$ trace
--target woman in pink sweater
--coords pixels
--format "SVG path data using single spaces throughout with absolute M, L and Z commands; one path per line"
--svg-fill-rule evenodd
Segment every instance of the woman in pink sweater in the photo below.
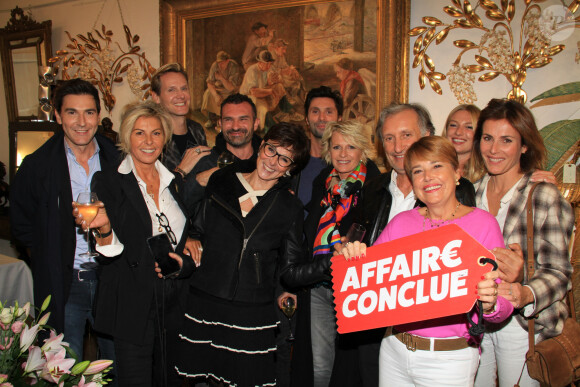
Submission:
M 464 386 L 473 385 L 479 359 L 480 336 L 473 336 L 468 332 L 469 324 L 465 313 L 446 317 L 389 327 L 381 344 L 379 363 L 379 386 L 403 386 L 426 385 Z M 427 136 L 410 146 L 405 155 L 405 170 L 412 182 L 416 197 L 426 205 L 397 215 L 386 227 L 376 241 L 376 245 L 449 224 L 456 224 L 490 250 L 497 247 L 504 247 L 503 238 L 498 224 L 494 217 L 485 211 L 460 204 L 455 197 L 455 188 L 460 175 L 457 154 L 452 144 L 445 137 Z M 493 271 L 487 273 L 478 284 L 478 296 L 481 302 L 484 321 L 501 322 L 513 312 L 513 306 L 505 299 L 497 296 L 498 273 Z M 366 245 L 355 242 L 344 245 L 342 252 L 347 259 L 366 256 Z M 473 320 L 478 321 L 476 305 L 470 313 Z M 415 344 L 415 351 L 402 342 L 410 340 Z

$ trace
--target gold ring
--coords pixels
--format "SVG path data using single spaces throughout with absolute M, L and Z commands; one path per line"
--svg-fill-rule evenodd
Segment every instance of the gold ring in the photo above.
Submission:
M 493 296 L 497 296 L 498 292 L 498 289 L 496 288 L 494 288 L 494 292 Z

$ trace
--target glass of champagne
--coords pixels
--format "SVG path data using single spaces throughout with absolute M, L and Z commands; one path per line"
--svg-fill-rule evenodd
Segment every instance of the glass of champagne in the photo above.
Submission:
M 226 150 L 227 151 L 222 152 L 218 158 L 217 163 L 218 168 L 222 168 L 234 162 L 234 156 L 231 152 Z
M 87 228 L 86 232 L 87 236 L 87 245 L 88 251 L 79 255 L 88 258 L 88 262 L 81 264 L 81 267 L 85 269 L 93 269 L 97 267 L 98 263 L 94 261 L 94 258 L 100 254 L 92 251 L 90 240 L 90 230 L 89 225 L 94 220 L 97 215 L 99 208 L 98 203 L 97 205 L 98 199 L 96 193 L 92 192 L 81 192 L 78 196 L 76 203 L 79 213 L 82 215 L 83 219 L 87 224 Z
M 366 231 L 365 227 L 360 224 L 356 223 L 353 223 L 350 227 L 345 237 L 346 238 L 345 243 L 350 242 L 359 241 L 359 243 L 363 239 L 366 232 Z
M 283 306 L 282 310 L 286 317 L 287 317 L 289 324 L 289 335 L 286 340 L 290 342 L 294 341 L 296 339 L 295 338 L 292 332 L 291 320 L 295 312 L 296 308 L 294 300 L 292 297 L 288 297 L 283 300 L 282 305 Z

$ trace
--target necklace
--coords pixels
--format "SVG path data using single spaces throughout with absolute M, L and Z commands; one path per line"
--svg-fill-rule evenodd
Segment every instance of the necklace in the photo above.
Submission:
M 151 189 L 149 185 L 146 185 L 146 189 L 148 196 L 150 196 L 154 201 L 155 197 L 155 194 L 152 189 Z
M 461 204 L 462 203 L 458 202 L 454 210 L 449 218 L 450 219 L 444 219 L 439 221 L 433 222 L 429 214 L 429 210 L 426 206 L 426 213 L 424 217 L 423 224 L 423 231 L 425 231 L 426 220 L 428 219 L 429 220 L 430 228 L 439 227 L 446 224 L 452 220 L 453 220 L 457 211 Z

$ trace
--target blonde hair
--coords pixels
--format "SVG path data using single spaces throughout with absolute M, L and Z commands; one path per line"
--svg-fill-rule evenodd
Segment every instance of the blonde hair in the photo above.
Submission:
M 367 160 L 375 156 L 375 150 L 370 138 L 364 127 L 360 122 L 352 120 L 346 120 L 348 121 L 329 122 L 326 126 L 321 140 L 322 144 L 321 156 L 329 164 L 331 164 L 330 149 L 332 136 L 335 132 L 341 134 L 349 144 L 362 151 L 362 161 L 366 164 Z
M 121 123 L 119 131 L 119 141 L 118 148 L 125 154 L 130 154 L 131 145 L 130 136 L 137 120 L 142 117 L 147 117 L 156 118 L 160 121 L 164 134 L 164 146 L 171 140 L 173 131 L 170 117 L 166 110 L 160 105 L 151 101 L 147 101 L 145 102 L 140 102 L 127 105 L 121 117 Z
M 168 73 L 177 73 L 183 75 L 187 83 L 188 77 L 187 73 L 182 65 L 178 63 L 171 63 L 160 66 L 153 74 L 151 81 L 151 91 L 159 96 L 161 92 L 161 77 Z
M 461 104 L 454 108 L 449 114 L 447 118 L 441 135 L 447 139 L 447 129 L 450 123 L 452 116 L 456 113 L 460 111 L 466 111 L 470 114 L 473 128 L 474 132 L 475 132 L 477 126 L 477 122 L 481 111 L 477 106 L 470 104 Z M 473 161 L 473 147 L 472 151 L 468 160 L 465 164 L 463 170 L 463 176 L 470 181 L 474 182 L 480 179 L 484 174 L 480 168 L 476 168 Z

